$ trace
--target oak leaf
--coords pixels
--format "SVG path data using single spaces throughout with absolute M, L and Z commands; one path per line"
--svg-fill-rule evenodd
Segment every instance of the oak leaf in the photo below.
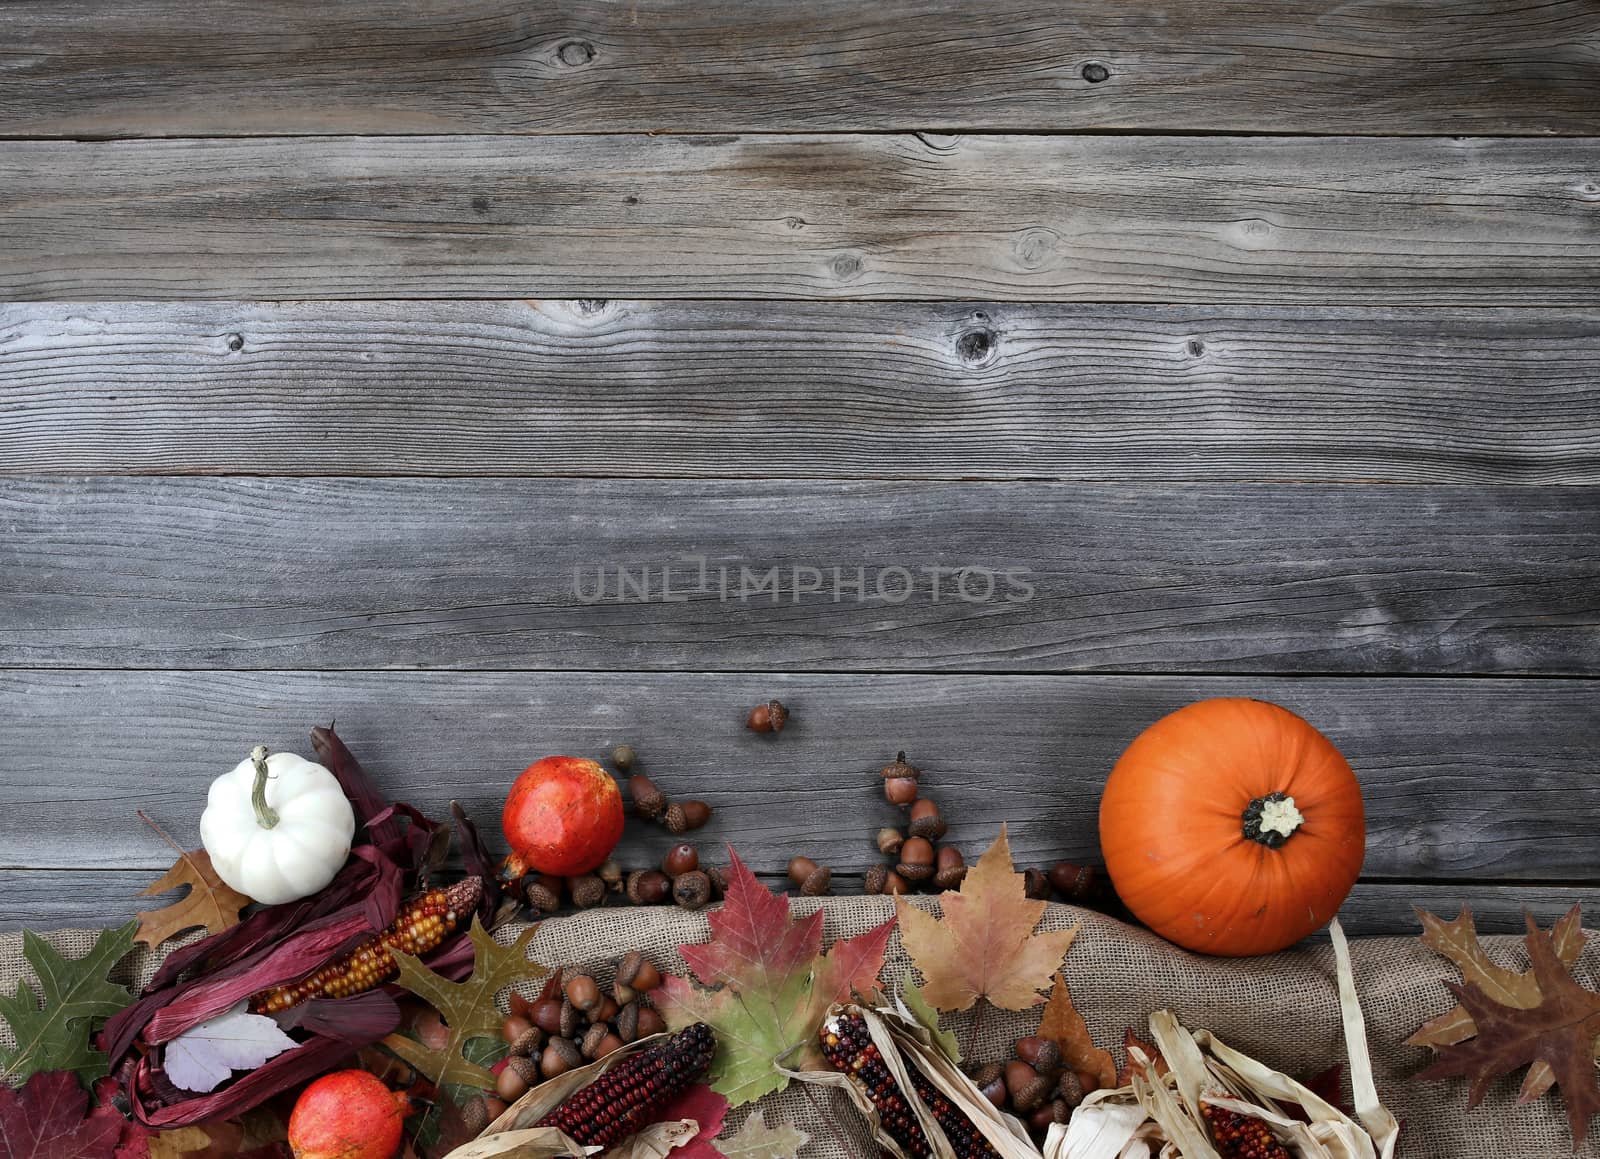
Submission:
M 753 1110 L 737 1132 L 731 1136 L 715 1140 L 715 1146 L 724 1159 L 795 1159 L 799 1151 L 809 1140 L 809 1135 L 784 1120 L 770 1126 L 765 1121 L 761 1108 Z
M 1467 1106 L 1477 1106 L 1496 1079 L 1523 1066 L 1546 1063 L 1560 1087 L 1575 1147 L 1582 1147 L 1591 1115 L 1600 1110 L 1600 1082 L 1596 1081 L 1594 1058 L 1600 1039 L 1600 994 L 1578 985 L 1558 953 L 1554 931 L 1542 931 L 1528 915 L 1526 942 L 1531 968 L 1529 977 L 1536 983 L 1539 996 L 1535 1006 L 1521 1007 L 1498 1000 L 1474 981 L 1462 984 L 1446 983 L 1472 1020 L 1475 1032 L 1469 1040 L 1437 1046 L 1438 1060 L 1416 1077 L 1426 1079 L 1461 1076 L 1471 1078 Z M 1528 1101 L 1526 1077 L 1521 1101 Z
M 213 935 L 239 923 L 241 910 L 251 903 L 251 899 L 227 886 L 214 869 L 209 855 L 204 849 L 191 852 L 180 852 L 176 861 L 163 875 L 140 893 L 140 897 L 155 896 L 186 886 L 187 892 L 169 905 L 155 910 L 138 912 L 139 926 L 135 940 L 153 948 L 169 938 L 190 929 L 201 927 Z
M 9 1024 L 17 1044 L 11 1048 L 0 1047 L 0 1082 L 9 1082 L 45 1071 L 72 1070 L 87 1082 L 106 1072 L 106 1056 L 89 1044 L 93 1024 L 122 1010 L 132 1000 L 128 990 L 107 980 L 108 971 L 132 948 L 136 923 L 131 922 L 118 929 L 101 931 L 91 949 L 80 959 L 67 959 L 36 933 L 24 930 L 22 954 L 39 979 L 39 994 L 24 980 L 13 995 L 0 994 L 0 1015 Z
M 51 1070 L 34 1073 L 19 1092 L 0 1083 L 0 1159 L 112 1159 L 118 1145 L 124 1121 L 121 1115 L 104 1105 L 89 1111 L 89 1096 L 72 1071 Z
M 490 1070 L 468 1056 L 469 1040 L 498 1037 L 502 1019 L 495 1002 L 496 994 L 517 982 L 542 977 L 550 971 L 527 957 L 527 948 L 538 927 L 526 929 L 511 945 L 501 947 L 475 918 L 470 934 L 474 949 L 474 966 L 471 975 L 463 982 L 450 981 L 424 966 L 418 958 L 397 950 L 393 954 L 399 970 L 397 983 L 423 999 L 440 1014 L 449 1033 L 442 1046 L 432 1046 L 396 1033 L 382 1040 L 385 1046 L 439 1086 L 465 1086 L 489 1091 L 497 1082 Z
M 822 950 L 823 915 L 820 910 L 798 921 L 791 915 L 788 896 L 772 894 L 733 853 L 724 908 L 707 915 L 712 935 L 708 943 L 679 946 L 679 953 L 706 990 L 679 976 L 667 973 L 651 999 L 674 1031 L 703 1020 L 717 1032 L 718 1049 L 711 1068 L 712 1087 L 736 1106 L 785 1088 L 790 1080 L 778 1067 L 823 1066 L 816 1037 L 829 1005 L 874 988 L 894 922 L 890 921 L 854 938 L 837 941 L 826 954 Z
M 1062 973 L 1057 972 L 1052 992 L 1043 1012 L 1037 1033 L 1038 1037 L 1054 1041 L 1060 1049 L 1063 1064 L 1076 1073 L 1085 1092 L 1117 1086 L 1118 1070 L 1110 1053 L 1094 1045 L 1084 1020 L 1073 1004 L 1068 986 Z
M 1471 911 L 1464 906 L 1455 920 L 1449 923 L 1418 907 L 1413 907 L 1424 928 L 1423 943 L 1451 960 L 1459 969 L 1465 982 L 1475 985 L 1488 997 L 1505 1005 L 1525 1009 L 1538 1005 L 1541 996 L 1536 979 L 1529 973 L 1506 969 L 1490 959 L 1479 942 Z M 1459 1004 L 1445 1014 L 1427 1022 L 1406 1040 L 1407 1044 L 1436 1047 L 1464 1041 L 1477 1032 L 1468 1010 Z M 1582 931 L 1580 909 L 1576 905 L 1554 924 L 1551 932 L 1557 956 L 1569 966 L 1577 961 L 1588 936 Z M 1530 1102 L 1544 1095 L 1556 1080 L 1549 1066 L 1539 1061 L 1530 1068 L 1522 1089 L 1521 1101 Z
M 901 897 L 896 898 L 903 943 L 925 980 L 924 997 L 939 1010 L 966 1010 L 984 996 L 997 1007 L 1018 1011 L 1037 1005 L 1080 928 L 1033 933 L 1048 903 L 1027 898 L 1022 875 L 1014 870 L 1004 825 L 997 839 L 967 874 L 958 891 L 945 891 L 939 897 L 943 918 L 938 920 Z

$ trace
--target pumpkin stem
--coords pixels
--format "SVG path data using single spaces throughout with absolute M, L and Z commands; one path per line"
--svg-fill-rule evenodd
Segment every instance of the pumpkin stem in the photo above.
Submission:
M 278 813 L 267 804 L 266 797 L 266 787 L 269 776 L 267 758 L 269 750 L 263 745 L 258 745 L 251 751 L 250 756 L 255 768 L 255 780 L 252 795 L 252 801 L 258 824 L 265 829 L 273 829 L 280 821 Z
M 1273 793 L 1253 799 L 1242 814 L 1244 837 L 1272 849 L 1280 848 L 1305 820 L 1295 805 L 1293 798 L 1282 792 Z

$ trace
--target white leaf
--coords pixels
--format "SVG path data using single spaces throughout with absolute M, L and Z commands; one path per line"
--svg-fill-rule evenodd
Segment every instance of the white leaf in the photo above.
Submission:
M 224 1013 L 190 1028 L 166 1044 L 162 1063 L 169 1079 L 178 1087 L 193 1092 L 208 1093 L 230 1077 L 232 1071 L 252 1069 L 297 1045 L 270 1017 L 248 1013 L 246 999 Z

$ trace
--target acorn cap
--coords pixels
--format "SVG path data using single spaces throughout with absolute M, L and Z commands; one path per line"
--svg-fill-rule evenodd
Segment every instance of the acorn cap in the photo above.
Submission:
M 920 776 L 920 770 L 906 762 L 906 753 L 900 750 L 894 763 L 885 766 L 880 770 L 880 774 L 884 780 L 900 778 L 907 778 L 916 781 Z

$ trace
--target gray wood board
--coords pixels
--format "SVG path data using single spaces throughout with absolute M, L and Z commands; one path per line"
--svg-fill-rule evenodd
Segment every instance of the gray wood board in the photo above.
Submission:
M 1582 904 L 1587 925 L 1593 927 L 1600 912 L 1600 887 L 1465 883 L 1457 886 L 1360 882 L 1340 910 L 1340 922 L 1351 936 L 1418 934 L 1421 930 L 1412 908 L 1416 905 L 1452 919 L 1463 904 L 1471 907 L 1480 933 L 1521 933 L 1525 928 L 1523 914 L 1526 909 L 1546 928 L 1574 904 Z M 160 870 L 0 869 L 0 931 L 111 927 L 133 919 L 141 909 L 152 909 L 180 898 L 179 892 L 144 899 L 135 896 L 159 875 Z M 860 893 L 859 878 L 842 878 L 834 892 L 839 895 Z M 777 874 L 763 875 L 772 889 L 788 886 Z
M 1457 879 L 1600 883 L 1593 851 L 1600 833 L 1600 777 L 1593 760 L 1597 697 L 1594 682 L 1565 680 L 859 676 L 545 673 L 198 673 L 13 671 L 0 673 L 0 757 L 12 774 L 0 781 L 6 863 L 19 868 L 153 869 L 171 862 L 171 851 L 133 815 L 142 808 L 183 844 L 194 844 L 208 784 L 258 743 L 307 753 L 309 727 L 332 720 L 384 790 L 438 816 L 457 798 L 498 842 L 498 811 L 512 780 L 529 761 L 554 752 L 601 757 L 617 742 L 631 743 L 666 794 L 710 801 L 716 816 L 697 838 L 711 856 L 728 840 L 759 870 L 777 871 L 800 852 L 856 873 L 878 859 L 871 835 L 904 815 L 883 801 L 878 769 L 903 747 L 952 825 L 948 839 L 977 854 L 1007 822 L 1019 861 L 1095 860 L 1099 792 L 1114 760 L 1140 730 L 1167 712 L 1207 695 L 1249 695 L 1283 703 L 1323 729 L 1362 777 L 1368 815 L 1367 875 L 1430 881 L 1476 893 Z M 743 728 L 747 707 L 774 695 L 792 707 L 791 725 L 775 739 Z M 664 828 L 635 825 L 622 857 L 630 865 L 652 864 L 674 841 Z
M 113 7 L 84 0 L 10 0 L 0 10 L 0 133 L 54 135 L 758 130 L 922 127 L 1270 131 L 1301 133 L 1593 133 L 1600 125 L 1595 103 L 1600 12 L 1584 0 L 1557 0 L 1532 10 L 1503 4 L 1425 2 L 1353 5 L 1332 0 L 1285 0 L 1270 6 L 1166 0 L 1129 7 L 1114 0 L 1062 5 L 1045 0 L 1004 0 L 979 6 L 928 0 L 813 0 L 802 7 L 784 0 L 705 5 L 673 0 L 616 3 L 570 0 L 532 6 L 512 0 L 392 0 L 379 4 L 310 6 L 288 0 L 216 0 L 205 7 L 203 35 L 193 5 L 180 0 L 139 0 Z
M 0 666 L 349 669 L 399 667 L 503 669 L 974 671 L 1595 674 L 1600 656 L 1600 488 L 1346 486 L 1342 485 L 1115 485 L 1024 482 L 956 483 L 91 477 L 0 479 Z
M 1319 307 L 1183 307 L 949 303 L 788 303 L 555 300 L 536 301 L 0 304 L 0 473 L 103 472 L 286 474 L 1049 478 L 1125 480 L 1300 480 L 1594 484 L 1600 481 L 1600 313 L 1593 309 L 1378 310 Z
M 518 297 L 811 298 L 1591 306 L 1600 294 L 1600 140 L 968 136 L 887 135 L 365 137 L 0 143 L 0 296 L 16 299 Z

